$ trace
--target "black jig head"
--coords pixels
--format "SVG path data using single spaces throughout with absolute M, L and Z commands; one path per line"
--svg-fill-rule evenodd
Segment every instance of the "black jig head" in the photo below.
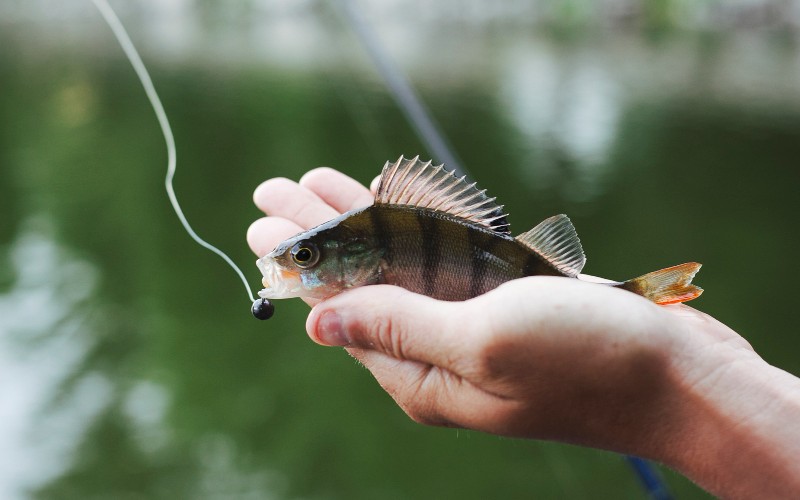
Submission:
M 265 320 L 269 319 L 273 316 L 275 308 L 273 304 L 266 298 L 262 298 L 255 301 L 252 306 L 251 311 L 254 317 L 260 320 Z

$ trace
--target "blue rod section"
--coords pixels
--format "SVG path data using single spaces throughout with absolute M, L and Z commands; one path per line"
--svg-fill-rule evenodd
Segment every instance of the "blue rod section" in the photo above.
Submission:
M 673 500 L 673 497 L 669 491 L 660 473 L 654 465 L 644 459 L 626 454 L 625 458 L 637 476 L 642 486 L 647 493 L 650 500 Z

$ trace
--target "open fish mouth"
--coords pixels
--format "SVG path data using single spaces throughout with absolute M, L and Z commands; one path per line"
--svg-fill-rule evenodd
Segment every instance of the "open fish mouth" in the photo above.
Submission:
M 286 269 L 282 267 L 269 255 L 268 255 L 257 260 L 256 264 L 263 276 L 262 281 L 264 288 L 257 293 L 260 297 L 268 299 L 278 299 L 299 297 L 303 295 L 303 288 L 302 280 L 298 272 Z

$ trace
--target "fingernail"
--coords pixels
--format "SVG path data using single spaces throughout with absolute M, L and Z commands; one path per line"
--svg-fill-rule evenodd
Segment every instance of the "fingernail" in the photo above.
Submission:
M 340 315 L 334 311 L 325 311 L 318 321 L 317 328 L 317 336 L 320 342 L 326 345 L 333 346 L 345 346 L 349 344 L 350 340 L 343 328 Z

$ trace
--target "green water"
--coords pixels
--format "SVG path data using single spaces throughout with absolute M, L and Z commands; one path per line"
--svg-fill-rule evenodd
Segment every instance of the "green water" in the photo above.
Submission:
M 365 371 L 342 351 L 313 345 L 303 332 L 307 308 L 298 301 L 278 302 L 276 317 L 267 323 L 252 319 L 241 282 L 217 257 L 194 244 L 181 228 L 162 190 L 167 157 L 158 125 L 129 66 L 101 26 L 91 45 L 68 39 L 24 48 L 40 35 L 23 29 L 1 35 L 0 72 L 0 411 L 7 420 L 0 438 L 1 491 L 33 498 L 451 498 L 643 498 L 638 485 L 621 457 L 601 451 L 420 426 L 410 421 Z M 696 280 L 707 292 L 695 305 L 740 331 L 769 362 L 800 375 L 799 338 L 791 315 L 800 278 L 796 258 L 800 143 L 800 76 L 795 45 L 772 33 L 749 37 L 679 34 L 655 39 L 634 34 L 561 37 L 519 31 L 507 36 L 492 32 L 431 34 L 439 50 L 417 55 L 408 72 L 462 160 L 477 181 L 505 204 L 515 233 L 562 211 L 573 218 L 588 256 L 587 272 L 611 278 L 625 278 L 692 259 L 706 264 Z M 296 179 L 312 167 L 329 164 L 367 183 L 388 159 L 425 152 L 351 39 L 342 43 L 341 65 L 324 58 L 300 66 L 251 57 L 164 57 L 154 45 L 144 54 L 175 131 L 179 163 L 175 186 L 189 220 L 200 234 L 232 255 L 256 287 L 260 279 L 243 236 L 258 215 L 250 195 L 259 182 L 274 175 Z M 707 497 L 679 475 L 664 471 L 679 498 Z

